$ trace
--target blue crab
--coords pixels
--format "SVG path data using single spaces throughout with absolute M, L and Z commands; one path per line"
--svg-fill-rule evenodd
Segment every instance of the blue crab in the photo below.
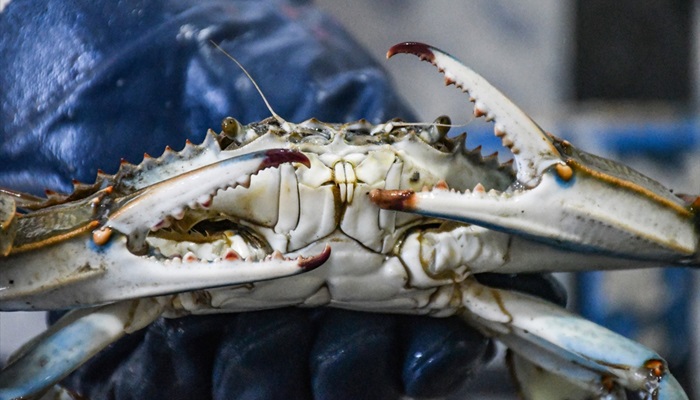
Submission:
M 509 364 L 525 398 L 625 398 L 625 390 L 638 391 L 648 399 L 683 399 L 687 397 L 659 354 L 550 303 L 521 293 L 490 287 L 474 278 L 483 272 L 568 271 L 598 268 L 629 268 L 698 264 L 695 205 L 626 166 L 583 152 L 545 132 L 483 78 L 441 50 L 418 42 L 394 45 L 388 54 L 413 53 L 437 66 L 447 80 L 471 95 L 475 115 L 494 122 L 494 131 L 515 160 L 505 165 L 465 147 L 465 137 L 447 138 L 447 117 L 430 124 L 413 124 L 396 120 L 375 126 L 368 123 L 328 124 L 313 119 L 296 125 L 276 116 L 245 126 L 232 119 L 225 120 L 220 135 L 210 132 L 202 145 L 187 144 L 181 153 L 167 149 L 159 158 L 146 157 L 140 165 L 124 164 L 115 175 L 101 174 L 93 185 L 77 184 L 73 194 L 42 199 L 9 190 L 0 190 L 0 310 L 45 310 L 77 308 L 16 353 L 0 377 L 0 399 L 40 397 L 45 394 L 70 396 L 53 385 L 111 342 L 152 322 L 156 317 L 254 310 L 293 305 L 303 307 L 328 306 L 361 310 L 445 316 L 459 314 L 484 333 L 500 340 L 514 352 Z

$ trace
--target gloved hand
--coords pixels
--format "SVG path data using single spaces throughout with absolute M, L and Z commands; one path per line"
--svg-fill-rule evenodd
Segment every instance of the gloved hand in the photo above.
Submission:
M 98 167 L 113 174 L 122 158 L 139 163 L 144 152 L 158 156 L 167 144 L 179 149 L 187 138 L 199 143 L 208 129 L 230 115 L 245 123 L 270 116 L 250 82 L 235 65 L 209 43 L 219 43 L 251 72 L 279 115 L 295 123 L 313 117 L 334 123 L 365 118 L 375 123 L 398 116 L 411 120 L 411 113 L 397 97 L 381 68 L 333 21 L 304 1 L 133 1 L 105 2 L 44 0 L 36 3 L 12 2 L 0 13 L 0 128 L 0 186 L 36 193 L 46 188 L 70 192 L 72 178 L 92 183 Z M 359 313 L 328 309 L 285 309 L 239 314 L 163 319 L 107 348 L 63 383 L 92 399 L 148 399 L 395 398 L 401 395 L 440 397 L 450 393 L 491 358 L 490 341 L 456 318 L 442 319 Z M 534 277 L 551 289 L 550 282 Z

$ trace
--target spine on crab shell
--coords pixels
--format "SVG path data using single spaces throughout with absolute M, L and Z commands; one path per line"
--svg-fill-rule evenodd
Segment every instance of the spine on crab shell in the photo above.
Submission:
M 161 156 L 155 158 L 145 154 L 143 161 L 139 164 L 133 164 L 123 161 L 118 172 L 110 178 L 117 192 L 132 192 L 179 175 L 184 172 L 196 169 L 221 160 L 221 149 L 216 139 L 216 134 L 210 129 L 201 144 L 196 145 L 188 140 L 182 150 L 177 152 L 167 146 Z
M 471 169 L 477 168 L 480 172 L 479 175 L 484 181 L 493 182 L 509 182 L 513 180 L 515 176 L 515 172 L 513 168 L 513 159 L 500 163 L 498 157 L 497 151 L 485 157 L 482 153 L 482 146 L 480 145 L 470 150 L 466 145 L 467 133 L 463 133 L 451 139 L 449 139 L 453 147 L 452 154 L 465 158 Z
M 142 162 L 138 164 L 134 164 L 122 159 L 119 170 L 114 174 L 106 174 L 101 169 L 97 171 L 95 182 L 91 184 L 73 180 L 73 191 L 67 195 L 50 190 L 45 191 L 45 199 L 34 204 L 29 204 L 22 208 L 34 210 L 78 200 L 84 199 L 109 186 L 113 187 L 115 194 L 122 195 L 134 192 L 163 180 L 171 178 L 183 173 L 221 160 L 221 149 L 213 131 L 209 130 L 201 144 L 197 145 L 187 141 L 183 149 L 177 153 L 167 145 L 161 156 L 155 158 L 145 153 Z
M 467 148 L 466 141 L 468 136 L 466 132 L 450 139 L 454 148 L 453 153 L 463 155 L 473 165 L 478 165 L 484 168 L 487 173 L 498 171 L 498 173 L 514 174 L 513 167 L 513 159 L 503 162 L 504 163 L 499 162 L 498 151 L 486 156 L 482 155 L 482 146 L 480 145 L 472 149 Z
M 447 139 L 451 144 L 453 150 L 452 151 L 453 154 L 465 155 L 469 153 L 466 143 L 468 134 L 466 132 L 462 132 L 462 133 L 452 138 Z

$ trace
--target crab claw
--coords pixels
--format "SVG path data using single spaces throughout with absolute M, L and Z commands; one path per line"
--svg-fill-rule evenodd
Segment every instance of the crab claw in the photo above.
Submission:
M 402 53 L 414 54 L 436 66 L 445 75 L 447 83 L 452 83 L 469 94 L 477 117 L 482 116 L 494 121 L 496 136 L 502 137 L 504 146 L 511 150 L 517 168 L 516 181 L 505 191 L 490 190 L 480 183 L 471 190 L 460 192 L 436 190 L 417 193 L 409 190 L 374 190 L 370 196 L 379 207 L 471 223 L 579 252 L 596 253 L 629 259 L 641 259 L 690 264 L 698 262 L 696 254 L 698 241 L 695 213 L 691 207 L 659 183 L 621 164 L 577 150 L 568 143 L 546 133 L 522 111 L 483 78 L 443 51 L 421 43 L 403 43 L 390 48 L 387 57 Z
M 281 255 L 269 256 L 261 260 L 224 258 L 211 261 L 198 259 L 195 255 L 166 260 L 152 256 L 137 256 L 127 251 L 124 236 L 110 238 L 109 244 L 99 247 L 91 243 L 91 239 L 80 236 L 69 240 L 59 247 L 51 246 L 33 252 L 22 253 L 10 258 L 11 262 L 0 259 L 0 267 L 3 271 L 3 281 L 0 285 L 0 310 L 6 311 L 27 310 L 55 310 L 81 306 L 92 306 L 124 300 L 242 284 L 286 277 L 304 273 L 315 269 L 328 260 L 331 254 L 331 246 L 326 246 L 321 252 L 305 257 L 286 258 Z M 48 271 L 46 265 L 56 264 L 56 260 L 66 260 L 55 269 Z
M 201 167 L 142 189 L 122 200 L 120 205 L 109 217 L 105 227 L 115 229 L 128 236 L 130 250 L 138 252 L 144 248 L 144 241 L 148 231 L 156 229 L 168 219 L 184 212 L 185 207 L 195 207 L 198 201 L 206 203 L 218 190 L 242 185 L 247 186 L 252 175 L 263 169 L 289 162 L 298 162 L 310 167 L 310 162 L 304 154 L 298 151 L 285 149 L 269 149 L 229 158 Z
M 220 160 L 147 186 L 123 198 L 113 198 L 113 188 L 108 187 L 85 199 L 24 216 L 22 224 L 32 235 L 23 234 L 6 256 L 0 257 L 2 276 L 0 283 L 0 310 L 64 309 L 78 305 L 91 306 L 124 300 L 235 285 L 290 276 L 306 272 L 323 264 L 330 256 L 330 246 L 317 254 L 287 258 L 279 251 L 268 254 L 230 229 L 210 236 L 199 235 L 195 240 L 185 232 L 148 238 L 149 231 L 157 232 L 162 226 L 158 223 L 197 205 L 206 206 L 218 189 L 248 184 L 250 177 L 262 169 L 291 161 L 309 165 L 308 157 L 297 151 L 282 149 L 270 149 Z M 13 233 L 14 204 L 11 194 L 0 193 L 0 245 L 10 241 L 2 237 Z M 39 228 L 47 220 L 52 221 L 58 218 L 71 222 L 60 226 L 59 234 L 47 234 Z M 95 220 L 94 211 L 103 207 L 111 212 L 102 224 Z M 134 253 L 134 241 L 143 243 L 146 251 Z M 150 245 L 147 238 L 157 243 Z
M 555 164 L 561 163 L 561 156 L 545 132 L 529 117 L 499 91 L 488 83 L 485 79 L 461 63 L 450 55 L 434 47 L 419 42 L 408 42 L 393 46 L 387 53 L 387 59 L 398 53 L 408 53 L 416 55 L 436 66 L 445 76 L 446 83 L 453 84 L 470 94 L 471 100 L 474 104 L 474 114 L 478 117 L 483 116 L 488 120 L 495 120 L 494 131 L 497 137 L 501 137 L 504 145 L 509 148 L 515 157 L 518 181 L 526 186 L 533 186 L 537 184 L 544 170 Z

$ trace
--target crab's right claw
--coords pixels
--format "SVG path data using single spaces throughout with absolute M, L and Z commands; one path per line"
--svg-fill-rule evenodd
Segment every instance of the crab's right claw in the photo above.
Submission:
M 625 259 L 652 260 L 662 263 L 698 263 L 697 252 L 698 239 L 695 210 L 660 184 L 626 166 L 578 150 L 569 144 L 546 133 L 522 111 L 483 78 L 445 52 L 421 43 L 404 43 L 391 47 L 387 56 L 402 53 L 414 54 L 436 66 L 443 73 L 448 84 L 452 83 L 469 94 L 477 117 L 483 116 L 494 121 L 494 132 L 512 152 L 517 170 L 517 178 L 508 189 L 502 192 L 477 184 L 472 191 L 456 192 L 440 187 L 425 192 L 377 190 L 371 193 L 372 200 L 381 207 L 465 222 L 535 240 L 580 253 L 596 253 Z
M 194 207 L 198 204 L 206 204 L 218 190 L 241 185 L 248 186 L 252 174 L 269 167 L 276 167 L 283 163 L 298 162 L 310 167 L 310 160 L 300 151 L 285 149 L 269 149 L 229 158 L 189 171 L 146 187 L 121 200 L 119 206 L 110 216 L 105 226 L 117 230 L 128 237 L 131 250 L 138 250 L 143 246 L 148 231 L 157 229 L 169 218 L 176 214 L 183 212 L 186 207 Z
M 306 272 L 320 266 L 330 257 L 331 249 L 327 246 L 317 254 L 288 258 L 281 253 L 240 255 L 232 246 L 231 237 L 222 234 L 216 245 L 205 246 L 201 257 L 191 251 L 179 256 L 178 242 L 158 237 L 173 254 L 149 246 L 145 239 L 148 232 L 158 229 L 159 222 L 171 218 L 177 211 L 216 193 L 219 189 L 247 183 L 252 175 L 265 168 L 288 162 L 298 162 L 308 165 L 309 159 L 297 150 L 271 149 L 220 160 L 181 174 L 166 178 L 121 198 L 116 198 L 109 187 L 86 199 L 22 216 L 21 226 L 30 227 L 17 233 L 21 240 L 16 238 L 8 256 L 0 258 L 0 310 L 47 310 L 91 306 L 124 300 L 242 284 L 285 277 Z M 114 209 L 101 227 L 93 213 L 103 202 L 108 210 Z M 8 226 L 13 226 L 12 203 L 0 209 L 0 219 L 9 221 Z M 69 212 L 75 212 L 60 220 L 78 221 L 59 230 L 52 221 Z M 133 253 L 134 241 L 146 244 L 146 253 Z

